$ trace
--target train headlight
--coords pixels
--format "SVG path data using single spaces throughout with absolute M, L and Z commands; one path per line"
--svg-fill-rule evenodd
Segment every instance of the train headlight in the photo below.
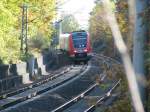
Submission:
M 84 52 L 87 52 L 87 49 L 84 49 Z
M 75 51 L 74 49 L 74 53 L 77 53 L 76 49 Z

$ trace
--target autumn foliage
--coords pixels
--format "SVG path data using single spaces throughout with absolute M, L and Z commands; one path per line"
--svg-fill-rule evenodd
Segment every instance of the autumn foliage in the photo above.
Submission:
M 22 5 L 25 4 L 27 5 L 28 9 L 28 41 L 33 40 L 31 38 L 36 36 L 37 33 L 39 33 L 43 36 L 40 38 L 44 38 L 44 40 L 48 40 L 45 42 L 49 42 L 50 34 L 51 36 L 52 30 L 50 24 L 55 15 L 55 0 L 11 0 L 0 0 L 0 59 L 2 63 L 9 63 L 9 61 L 17 62 L 19 60 L 20 56 L 20 41 L 21 29 L 22 9 Z

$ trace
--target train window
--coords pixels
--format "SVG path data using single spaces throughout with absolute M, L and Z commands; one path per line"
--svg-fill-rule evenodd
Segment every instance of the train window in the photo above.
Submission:
M 74 48 L 85 48 L 86 47 L 87 39 L 87 33 L 85 32 L 75 32 L 71 34 L 73 35 L 72 36 Z
M 73 39 L 73 42 L 74 48 L 85 48 L 86 47 L 87 39 L 85 38 L 81 38 L 83 39 Z
M 72 37 L 73 39 L 80 38 L 87 38 L 87 34 L 84 32 L 80 32 L 82 33 L 72 33 Z
M 80 40 L 82 39 L 78 40 L 73 40 L 74 49 L 75 48 L 85 48 L 86 46 L 86 39 Z

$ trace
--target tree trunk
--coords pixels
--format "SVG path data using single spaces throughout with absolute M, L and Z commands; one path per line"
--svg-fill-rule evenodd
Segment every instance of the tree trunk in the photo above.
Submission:
M 136 5 L 135 3 L 136 11 L 135 25 L 135 29 L 133 41 L 133 64 L 137 78 L 138 82 L 138 84 L 142 101 L 145 101 L 145 85 L 144 80 L 145 82 L 144 78 L 145 80 L 144 71 L 144 38 L 146 37 L 145 33 L 146 29 L 145 31 L 145 25 L 143 25 L 143 21 L 142 18 L 143 12 L 146 6 L 146 0 L 136 0 Z

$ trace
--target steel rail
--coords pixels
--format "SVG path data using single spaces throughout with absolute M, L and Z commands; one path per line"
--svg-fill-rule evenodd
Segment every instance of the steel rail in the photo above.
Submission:
M 46 79 L 40 81 L 32 84 L 28 86 L 21 88 L 17 90 L 12 91 L 7 93 L 5 93 L 1 95 L 0 96 L 0 100 L 4 99 L 11 96 L 24 92 L 27 90 L 31 89 L 35 87 L 37 87 L 49 81 L 53 80 L 62 75 L 68 72 L 73 68 L 71 67 L 69 68 L 68 68 L 60 73 L 54 74 L 56 75 L 51 76 Z
M 102 58 L 100 57 L 107 59 L 108 59 L 120 65 L 122 64 L 118 61 L 110 57 L 99 54 L 95 53 L 93 53 L 93 56 L 96 56 L 98 58 Z
M 94 84 L 87 89 L 83 92 L 77 96 L 70 100 L 64 104 L 53 110 L 50 112 L 61 112 L 74 104 L 83 98 L 85 97 L 83 96 L 85 96 L 95 88 L 98 84 L 96 83 Z M 105 78 L 106 76 L 107 75 L 103 75 L 101 79 L 102 82 Z
M 43 87 L 38 89 L 39 88 L 31 88 L 31 89 L 28 93 L 26 90 L 27 94 L 26 94 L 21 97 L 20 96 L 16 97 L 15 96 L 9 97 L 5 99 L 0 100 L 0 110 L 3 110 L 8 108 L 9 107 L 14 106 L 19 103 L 22 102 L 27 101 L 25 100 L 31 99 L 31 98 L 41 94 L 45 92 L 49 91 L 49 90 L 59 86 L 60 85 L 61 85 L 77 76 L 78 76 L 78 74 L 83 72 L 85 68 L 86 69 L 88 68 L 84 66 L 82 66 L 78 72 L 71 75 L 67 78 L 66 79 L 55 83 L 56 84 L 49 85 L 49 84 L 45 86 L 44 84 Z M 68 72 L 64 72 L 64 74 L 66 73 Z M 26 93 L 24 92 L 20 94 Z M 48 81 L 47 83 L 49 83 Z M 18 93 L 17 95 L 19 95 Z
M 80 94 L 69 101 L 55 109 L 50 112 L 61 112 L 69 107 L 75 103 L 80 100 L 86 95 L 94 89 L 97 85 L 97 83 L 94 84 L 89 88 Z
M 121 79 L 119 79 L 115 85 L 107 92 L 96 102 L 97 103 L 91 106 L 83 112 L 92 112 L 96 109 L 97 105 L 101 104 L 99 103 L 103 104 L 102 101 L 104 101 L 110 97 L 112 93 L 120 83 L 121 81 Z

